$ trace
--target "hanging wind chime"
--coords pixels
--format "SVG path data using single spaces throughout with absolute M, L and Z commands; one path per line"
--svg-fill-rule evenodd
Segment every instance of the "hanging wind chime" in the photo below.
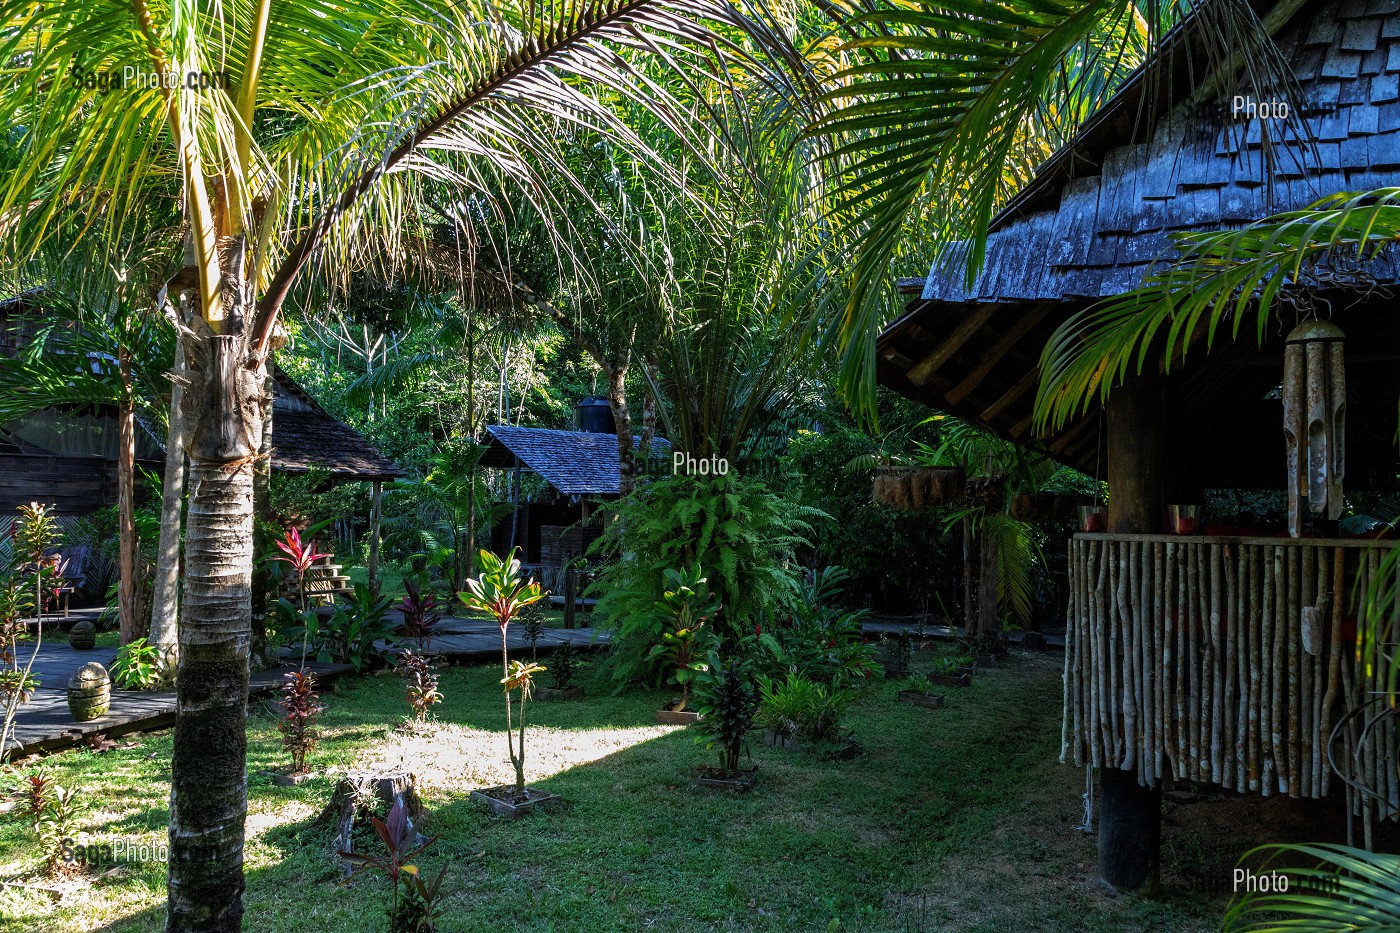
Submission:
M 1286 338 L 1282 395 L 1287 454 L 1289 514 L 1289 532 L 1292 537 L 1300 537 L 1302 500 L 1306 499 L 1310 513 L 1336 521 L 1343 509 L 1342 483 L 1345 473 L 1345 413 L 1346 391 L 1342 330 L 1329 322 L 1309 319 L 1295 328 Z

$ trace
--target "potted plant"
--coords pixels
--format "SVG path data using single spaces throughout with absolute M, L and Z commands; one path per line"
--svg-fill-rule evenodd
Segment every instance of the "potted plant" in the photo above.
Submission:
M 953 687 L 970 687 L 973 672 L 972 659 L 967 656 L 951 656 L 937 659 L 934 663 L 931 675 L 932 682 L 938 686 Z
M 740 769 L 739 760 L 747 752 L 747 738 L 755 723 L 759 706 L 759 698 L 750 673 L 739 661 L 732 660 L 721 668 L 717 658 L 713 658 L 704 685 L 700 724 L 707 734 L 705 748 L 719 750 L 719 767 L 700 765 L 697 781 L 701 786 L 736 791 L 749 790 L 754 782 L 758 766 Z
M 922 675 L 914 675 L 907 680 L 904 688 L 899 691 L 898 696 L 900 701 L 929 708 L 937 708 L 942 706 L 944 702 L 944 695 L 934 693 L 934 684 L 929 678 Z
M 661 661 L 670 672 L 667 683 L 680 687 L 682 694 L 656 713 L 657 723 L 689 725 L 700 718 L 699 712 L 688 709 L 692 682 L 708 670 L 707 653 L 709 632 L 703 626 L 715 616 L 721 607 L 714 595 L 708 590 L 707 581 L 697 566 L 687 571 L 665 570 L 666 589 L 662 601 L 656 604 L 656 612 L 667 620 L 672 629 L 662 633 L 660 643 L 653 647 L 648 657 L 650 661 Z
M 524 777 L 526 705 L 533 690 L 533 676 L 546 668 L 532 662 L 510 661 L 508 657 L 507 634 L 509 624 L 523 608 L 544 598 L 540 586 L 532 580 L 522 581 L 520 563 L 513 553 L 504 560 L 483 549 L 479 554 L 478 563 L 482 570 L 478 577 L 467 580 L 468 590 L 458 595 L 469 608 L 489 613 L 496 619 L 500 630 L 503 676 L 501 680 L 506 704 L 506 734 L 509 757 L 516 776 L 515 783 L 472 792 L 472 797 L 487 803 L 496 813 L 514 818 L 536 809 L 558 804 L 560 797 L 526 786 Z M 513 694 L 519 692 L 519 713 L 517 719 Z
M 572 643 L 564 641 L 550 657 L 549 671 L 551 682 L 551 686 L 540 686 L 535 689 L 539 700 L 576 700 L 583 696 L 583 687 L 572 683 L 577 668 L 576 651 Z

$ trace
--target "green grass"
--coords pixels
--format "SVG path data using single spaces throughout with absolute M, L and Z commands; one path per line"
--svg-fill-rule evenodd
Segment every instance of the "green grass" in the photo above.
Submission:
M 499 672 L 488 667 L 445 671 L 436 726 L 419 735 L 392 732 L 406 713 L 400 680 L 390 675 L 351 681 L 327 698 L 326 738 L 310 761 L 320 771 L 376 761 L 417 772 L 429 812 L 422 829 L 441 838 L 419 861 L 430 873 L 448 865 L 440 930 L 734 930 L 1187 931 L 1216 929 L 1224 901 L 1200 896 L 1167 903 L 1107 897 L 1091 879 L 1095 841 L 1070 829 L 1079 816 L 1082 773 L 1058 764 L 1059 668 L 1053 655 L 981 674 L 971 689 L 950 692 L 946 708 L 933 711 L 897 703 L 895 683 L 871 683 L 848 717 L 865 755 L 847 763 L 754 744 L 761 784 L 742 797 L 702 791 L 692 783 L 693 768 L 710 757 L 686 730 L 652 724 L 664 694 L 638 690 L 615 695 L 585 674 L 588 697 L 574 704 L 531 704 L 530 781 L 565 798 L 567 806 L 510 823 L 491 816 L 468 799 L 470 789 L 507 779 Z M 333 788 L 331 776 L 285 790 L 257 772 L 284 761 L 273 719 L 256 706 L 250 724 L 246 931 L 383 931 L 386 882 L 371 877 L 339 887 L 327 830 L 312 823 Z M 74 750 L 44 762 L 62 784 L 82 787 L 94 806 L 84 825 L 88 841 L 162 841 L 166 822 L 171 737 L 167 732 L 105 754 Z M 79 881 L 56 905 L 40 891 L 0 890 L 0 931 L 159 931 L 163 922 L 163 864 L 130 865 L 108 879 Z M 42 855 L 12 816 L 0 822 L 0 879 L 37 883 Z

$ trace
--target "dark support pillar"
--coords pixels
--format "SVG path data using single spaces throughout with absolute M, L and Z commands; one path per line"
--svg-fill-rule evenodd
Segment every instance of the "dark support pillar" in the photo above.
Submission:
M 1129 376 L 1129 381 L 1112 392 L 1107 409 L 1108 487 L 1107 532 L 1112 533 L 1159 533 L 1163 511 L 1164 467 L 1163 399 L 1158 378 Z M 1158 887 L 1161 824 L 1160 809 L 1161 785 L 1150 788 L 1140 786 L 1135 772 L 1106 767 L 1101 769 L 1098 805 L 1098 870 L 1100 878 L 1116 891 L 1154 893 Z

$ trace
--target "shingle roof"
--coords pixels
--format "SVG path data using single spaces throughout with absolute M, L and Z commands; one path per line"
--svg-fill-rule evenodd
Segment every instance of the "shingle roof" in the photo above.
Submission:
M 1137 286 L 1153 261 L 1164 257 L 1170 231 L 1227 229 L 1340 192 L 1400 184 L 1400 0 L 1312 0 L 1287 19 L 1273 36 L 1298 80 L 1299 116 L 1310 123 L 1317 152 L 1303 152 L 1301 167 L 1283 153 L 1265 178 L 1260 124 L 1230 126 L 1221 98 L 1192 104 L 1192 86 L 1207 87 L 1199 44 L 1189 20 L 1070 144 L 1059 151 L 993 223 L 985 267 L 970 290 L 960 275 L 934 267 L 905 315 L 885 329 L 877 342 L 877 380 L 904 395 L 988 428 L 1020 444 L 1035 441 L 1032 419 L 1040 355 L 1052 333 L 1076 311 Z M 1169 377 L 1175 417 L 1189 421 L 1198 442 L 1215 451 L 1207 486 L 1278 485 L 1283 459 L 1276 402 L 1264 398 L 1279 376 L 1271 365 L 1253 365 L 1263 353 L 1283 353 L 1274 337 L 1264 349 L 1226 344 Z M 1400 336 L 1391 309 L 1379 300 L 1354 308 L 1355 293 L 1320 295 L 1346 313 L 1352 346 L 1365 348 L 1371 359 L 1348 357 L 1348 382 L 1355 397 L 1385 397 Z M 1104 460 L 1102 423 L 1096 410 L 1039 440 L 1054 457 L 1097 475 Z M 1368 454 L 1380 475 L 1394 475 L 1394 405 L 1382 413 L 1361 405 L 1348 411 L 1349 459 L 1376 435 L 1390 439 L 1389 448 Z M 1368 268 L 1383 285 L 1400 281 L 1392 254 Z
M 1274 36 L 1298 83 L 1293 104 L 1316 138 L 1315 150 L 1291 139 L 1280 145 L 1281 122 L 1269 121 L 1276 158 L 1266 163 L 1263 121 L 1232 117 L 1223 98 L 1193 104 L 1180 73 L 1202 65 L 1202 55 L 1192 34 L 1193 21 L 1143 67 L 1073 141 L 1042 166 L 1035 179 L 994 221 L 983 270 L 969 289 L 960 270 L 931 269 L 921 297 L 946 302 L 1095 298 L 1121 293 L 1136 286 L 1153 263 L 1171 255 L 1170 232 L 1236 227 L 1278 212 L 1302 208 L 1329 194 L 1400 183 L 1400 1 L 1376 0 L 1327 3 L 1314 1 L 1301 8 Z M 1370 270 L 1383 282 L 1400 282 L 1400 269 L 1385 257 Z M 1137 120 L 1140 106 L 1155 101 L 1156 121 Z
M 273 418 L 273 469 L 285 472 L 302 474 L 315 467 L 327 470 L 338 480 L 389 480 L 403 476 L 404 472 L 377 450 L 358 432 L 329 414 L 296 383 L 280 371 L 275 374 L 275 391 Z
M 497 425 L 488 427 L 489 447 L 481 462 L 485 466 L 510 467 L 517 461 L 542 477 L 561 493 L 568 495 L 616 495 L 620 493 L 619 461 L 616 435 L 562 430 Z M 652 447 L 653 456 L 670 457 L 671 443 L 663 438 L 655 438 Z M 634 437 L 635 448 L 640 438 Z

